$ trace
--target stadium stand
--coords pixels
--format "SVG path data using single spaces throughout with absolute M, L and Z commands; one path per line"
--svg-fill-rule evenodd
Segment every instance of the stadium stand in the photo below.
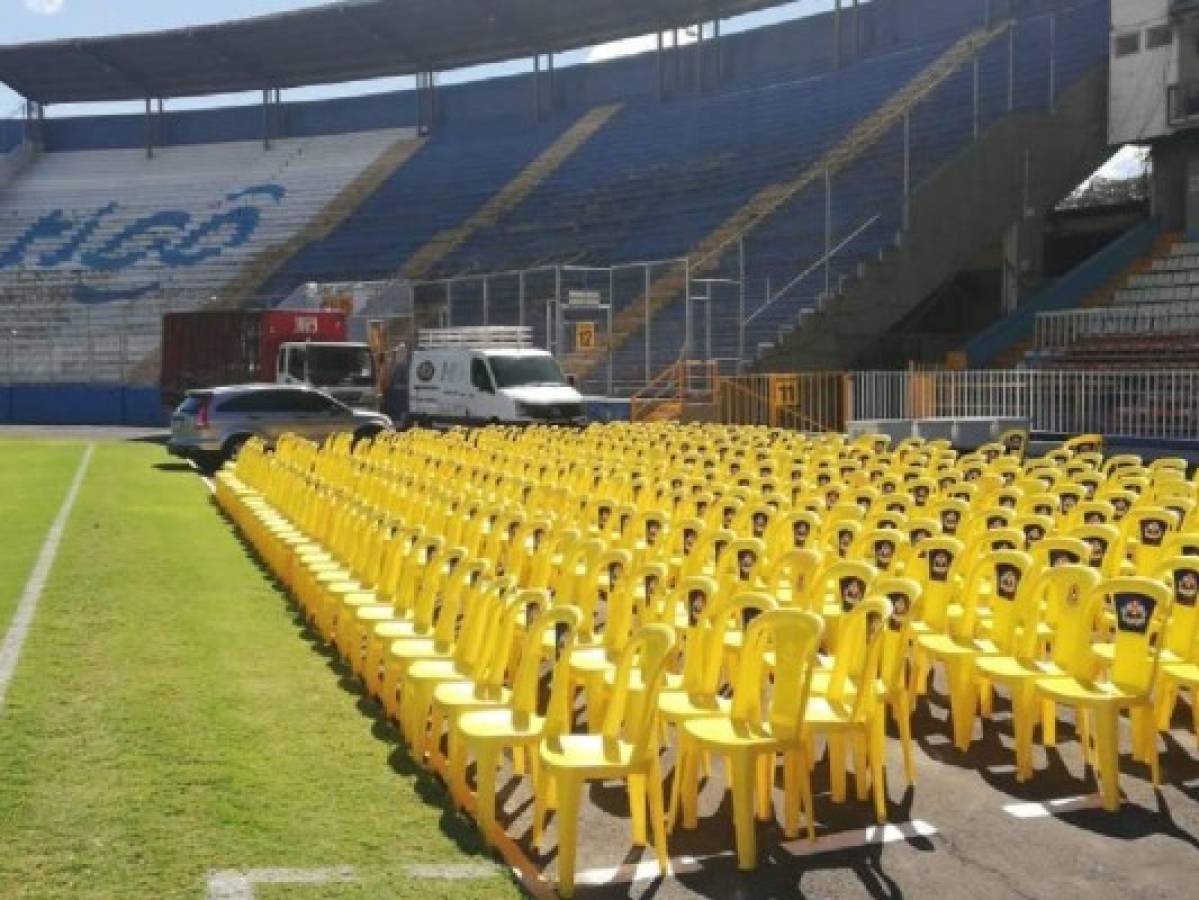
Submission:
M 257 253 L 286 241 L 320 215 L 325 206 L 390 147 L 414 140 L 411 129 L 284 141 L 269 153 L 256 142 L 164 148 L 151 158 L 133 149 L 48 153 L 4 190 L 0 219 L 0 309 L 6 322 L 20 333 L 18 366 L 26 372 L 55 368 L 50 377 L 120 378 L 101 352 L 76 343 L 76 353 L 48 361 L 39 338 L 76 327 L 97 328 L 108 313 L 117 312 L 109 349 L 119 359 L 118 337 L 145 337 L 144 349 L 154 349 L 154 329 L 137 326 L 162 314 L 159 303 L 137 303 L 144 298 L 167 298 L 172 309 L 193 306 L 222 290 Z
M 653 53 L 556 73 L 548 114 L 534 116 L 529 74 L 439 87 L 434 131 L 363 187 L 360 176 L 415 123 L 418 101 L 411 91 L 281 107 L 275 150 L 249 144 L 263 112 L 252 108 L 169 113 L 160 122 L 163 143 L 152 160 L 142 157 L 146 122 L 136 115 L 45 121 L 42 154 L 0 194 L 0 300 L 18 321 L 21 380 L 124 380 L 155 341 L 150 324 L 165 307 L 217 296 L 221 302 L 277 303 L 307 282 L 442 277 L 553 264 L 611 265 L 629 260 L 691 258 L 693 276 L 728 278 L 738 232 L 746 232 L 744 278 L 752 317 L 740 341 L 738 310 L 717 301 L 700 327 L 691 322 L 693 345 L 716 357 L 756 356 L 904 239 L 904 187 L 917 188 L 999 119 L 1051 106 L 1054 94 L 1106 60 L 1109 0 L 1029 0 L 1007 3 L 914 1 L 866 3 L 837 47 L 830 13 L 722 37 L 717 60 L 685 46 L 657 61 Z M 686 313 L 686 278 L 677 264 L 657 273 L 649 292 L 651 317 L 647 339 L 643 291 L 624 290 L 613 321 L 613 375 L 596 368 L 603 354 L 566 361 L 593 391 L 607 379 L 624 391 L 643 383 L 678 356 Z M 488 300 L 456 303 L 453 324 L 516 322 L 516 295 L 497 290 Z M 826 261 L 830 233 L 843 243 Z M 910 129 L 907 180 L 902 135 Z M 546 341 L 544 316 L 530 321 Z

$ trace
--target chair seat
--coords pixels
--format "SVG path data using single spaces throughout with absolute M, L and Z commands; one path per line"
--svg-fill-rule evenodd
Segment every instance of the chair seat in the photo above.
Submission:
M 633 745 L 623 740 L 611 740 L 600 734 L 561 735 L 541 743 L 540 758 L 543 764 L 551 769 L 572 770 L 579 774 L 595 777 L 613 776 L 626 774 L 633 760 Z
M 935 656 L 942 657 L 964 657 L 977 654 L 978 650 L 972 645 L 966 645 L 959 643 L 949 636 L 944 634 L 928 634 L 919 636 L 917 642 L 920 648 Z
M 726 716 L 719 717 L 694 719 L 685 722 L 684 727 L 689 736 L 701 742 L 715 747 L 732 749 L 743 748 L 768 750 L 778 745 L 778 740 L 766 723 L 747 723 L 733 720 Z
M 990 680 L 1002 683 L 1011 683 L 1023 681 L 1030 678 L 1038 678 L 1056 674 L 1060 674 L 1051 663 L 1031 662 L 1020 660 L 1010 656 L 981 656 L 975 660 L 976 668 Z
M 506 688 L 481 687 L 472 681 L 460 680 L 441 682 L 434 692 L 433 697 L 436 704 L 446 709 L 477 709 L 507 706 L 511 699 L 511 691 Z
M 356 616 L 360 621 L 378 623 L 390 620 L 395 617 L 395 608 L 389 604 L 375 604 L 371 605 L 359 606 L 355 611 Z
M 516 715 L 508 707 L 471 710 L 462 715 L 457 724 L 457 731 L 471 742 L 489 742 L 512 743 L 539 739 L 544 729 L 545 718 L 537 715 Z
M 862 723 L 855 721 L 852 716 L 852 697 L 834 702 L 823 696 L 811 696 L 808 701 L 803 717 L 804 725 L 812 730 L 825 732 L 860 728 Z
M 1169 677 L 1193 688 L 1199 688 L 1199 663 L 1188 663 L 1178 662 L 1164 665 L 1164 671 Z
M 659 694 L 658 709 L 661 716 L 669 721 L 680 722 L 690 719 L 714 716 L 726 715 L 731 707 L 731 700 L 717 696 L 710 697 L 689 693 L 685 691 L 667 689 Z
M 1065 704 L 1078 704 L 1094 706 L 1110 705 L 1125 706 L 1142 702 L 1148 702 L 1148 698 L 1128 692 L 1110 682 L 1082 682 L 1072 677 L 1063 675 L 1039 679 L 1037 683 L 1037 692 Z

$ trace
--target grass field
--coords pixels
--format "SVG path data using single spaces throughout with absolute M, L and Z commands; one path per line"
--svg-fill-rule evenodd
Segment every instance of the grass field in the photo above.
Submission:
M 288 867 L 354 866 L 359 878 L 347 885 L 257 887 L 258 898 L 516 896 L 513 880 L 499 867 L 467 882 L 412 878 L 405 866 L 484 863 L 472 822 L 445 812 L 439 785 L 413 772 L 391 736 L 358 708 L 360 696 L 345 688 L 328 659 L 307 640 L 288 606 L 215 511 L 202 482 L 190 472 L 168 463 L 160 446 L 111 442 L 98 445 L 0 719 L 0 897 L 202 897 L 210 870 Z M 0 508 L 6 517 L 4 557 L 0 557 L 0 610 L 9 611 L 65 492 L 83 447 L 0 443 Z
M 23 441 L 0 443 L 0 531 L 5 537 L 0 543 L 0 633 L 6 628 L 47 531 L 64 498 L 84 450 L 81 445 Z

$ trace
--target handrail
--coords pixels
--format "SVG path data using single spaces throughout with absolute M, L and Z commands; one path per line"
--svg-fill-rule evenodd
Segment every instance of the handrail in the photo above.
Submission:
M 746 326 L 751 322 L 767 308 L 791 290 L 804 279 L 831 261 L 838 253 L 881 218 L 882 214 L 878 213 L 862 224 L 828 252 L 776 292 L 743 321 Z

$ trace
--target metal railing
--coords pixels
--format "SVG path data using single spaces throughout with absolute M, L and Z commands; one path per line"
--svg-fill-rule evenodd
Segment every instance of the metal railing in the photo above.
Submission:
M 1190 332 L 1199 331 L 1199 301 L 1177 301 L 1158 303 L 1141 303 L 1127 306 L 1039 313 L 1035 325 L 1035 347 L 1040 350 L 1054 350 L 1068 348 L 1087 338 L 1098 336 Z
M 1026 417 L 1034 431 L 1053 433 L 1102 433 L 1110 436 L 1156 439 L 1199 439 L 1199 370 L 1165 370 L 1126 371 L 1026 370 L 903 372 L 857 372 L 848 376 L 852 419 L 893 419 L 975 417 Z

